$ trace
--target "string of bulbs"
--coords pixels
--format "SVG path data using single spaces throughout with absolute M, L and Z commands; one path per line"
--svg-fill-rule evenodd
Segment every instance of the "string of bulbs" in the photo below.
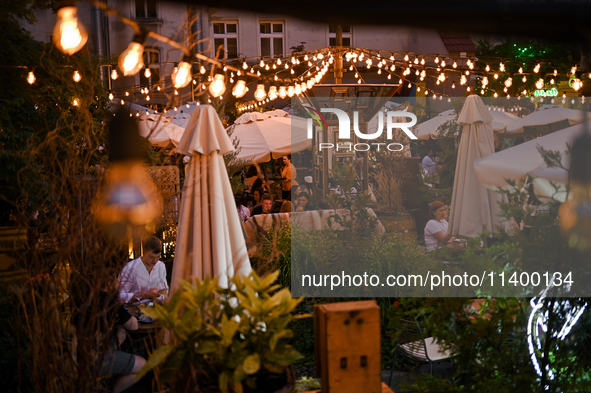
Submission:
M 379 51 L 349 47 L 333 47 L 278 56 L 266 61 L 262 58 L 249 58 L 218 60 L 193 51 L 189 48 L 156 33 L 143 30 L 136 22 L 125 17 L 101 1 L 89 1 L 110 14 L 114 14 L 134 29 L 135 34 L 127 48 L 118 58 L 118 68 L 112 65 L 103 65 L 111 68 L 110 78 L 114 80 L 119 76 L 117 69 L 125 76 L 135 75 L 143 69 L 145 78 L 151 77 L 150 66 L 144 64 L 143 53 L 146 40 L 150 37 L 167 43 L 183 51 L 183 58 L 173 69 L 169 79 L 176 96 L 179 90 L 193 83 L 193 92 L 199 95 L 208 91 L 211 97 L 222 99 L 228 84 L 233 84 L 231 92 L 237 98 L 242 98 L 249 91 L 248 83 L 256 83 L 253 101 L 237 104 L 237 110 L 242 111 L 256 108 L 276 99 L 302 95 L 308 89 L 320 82 L 338 57 L 344 58 L 343 72 L 353 72 L 358 85 L 366 83 L 359 69 L 364 65 L 367 70 L 376 69 L 377 75 L 385 75 L 388 81 L 397 76 L 399 86 L 408 81 L 408 88 L 415 86 L 418 93 L 437 98 L 438 94 L 434 89 L 419 85 L 428 78 L 434 79 L 436 85 L 451 83 L 451 88 L 456 89 L 456 81 L 471 94 L 470 80 L 474 81 L 476 93 L 479 85 L 481 96 L 490 90 L 489 76 L 497 80 L 502 76 L 504 87 L 503 91 L 509 99 L 508 88 L 520 81 L 526 84 L 528 76 L 537 75 L 535 89 L 542 90 L 546 84 L 545 78 L 550 77 L 550 84 L 554 85 L 559 76 L 566 75 L 573 90 L 578 91 L 584 86 L 575 64 L 568 72 L 554 70 L 548 73 L 541 73 L 542 62 L 537 62 L 531 71 L 526 71 L 522 65 L 517 72 L 508 72 L 507 65 L 515 63 L 499 58 L 497 70 L 493 70 L 490 65 L 495 59 L 485 63 L 477 58 L 454 59 L 438 55 L 424 55 L 406 52 Z M 53 34 L 53 42 L 58 49 L 69 55 L 76 53 L 86 44 L 89 35 L 77 16 L 76 1 L 61 2 L 57 14 L 57 19 Z M 27 82 L 33 84 L 37 80 L 32 70 L 27 73 Z M 153 85 L 153 89 L 161 91 L 167 78 Z M 142 86 L 140 92 L 146 95 L 146 101 L 150 100 L 150 89 Z M 82 76 L 75 70 L 72 77 L 78 83 Z M 406 79 L 413 71 L 419 82 Z M 192 71 L 196 66 L 199 70 L 195 79 Z M 475 70 L 477 61 L 486 65 Z M 112 100 L 116 97 L 111 90 L 108 97 Z M 209 72 L 207 82 L 200 80 Z M 527 96 L 528 92 L 524 89 L 520 95 Z M 497 98 L 499 92 L 492 90 Z M 442 100 L 445 94 L 439 94 Z M 124 95 L 129 97 L 129 90 Z

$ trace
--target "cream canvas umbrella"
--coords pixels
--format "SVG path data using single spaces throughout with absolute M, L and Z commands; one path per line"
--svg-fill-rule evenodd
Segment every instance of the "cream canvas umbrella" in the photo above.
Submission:
M 170 148 L 178 145 L 182 137 L 184 130 L 184 128 L 174 124 L 164 114 L 151 114 L 139 116 L 138 128 L 140 136 L 147 138 L 153 146 L 157 146 L 165 148 Z
M 448 233 L 455 236 L 462 236 L 473 237 L 485 230 L 491 232 L 502 222 L 499 204 L 502 200 L 502 196 L 480 184 L 474 169 L 474 161 L 494 153 L 494 146 L 492 124 L 493 117 L 486 108 L 481 98 L 476 95 L 472 95 L 467 98 L 458 119 L 458 124 L 463 126 L 462 136 L 459 145 L 453 190 Z
M 555 105 L 547 105 L 539 108 L 530 114 L 520 119 L 507 128 L 507 136 L 519 137 L 523 136 L 542 135 L 548 134 L 582 122 L 586 118 L 591 121 L 591 115 L 589 112 L 565 108 Z
M 221 286 L 228 287 L 230 279 L 235 275 L 249 275 L 252 269 L 248 257 L 241 222 L 237 212 L 230 183 L 222 155 L 232 152 L 234 148 L 214 108 L 208 105 L 201 105 L 196 108 L 177 148 L 177 152 L 191 156 L 187 169 L 183 190 L 171 283 L 172 292 L 179 288 L 179 280 L 202 279 L 207 276 L 217 276 Z
M 278 110 L 263 113 L 257 112 L 247 113 L 237 118 L 233 126 L 232 138 L 238 137 L 241 150 L 236 159 L 249 160 L 255 163 L 262 163 L 312 147 L 312 140 L 307 138 L 307 119 L 288 115 L 286 111 Z
M 567 152 L 567 146 L 582 132 L 584 125 L 578 124 L 533 140 L 526 142 L 475 161 L 475 168 L 480 183 L 492 189 L 510 189 L 506 179 L 516 181 L 515 185 L 519 190 L 524 184 L 530 175 L 533 181 L 535 195 L 539 198 L 552 198 L 564 202 L 566 195 L 566 185 L 568 181 L 568 171 L 560 168 L 548 168 L 540 152 L 539 147 L 552 151 L 558 151 L 561 156 L 562 167 L 570 168 L 570 157 Z

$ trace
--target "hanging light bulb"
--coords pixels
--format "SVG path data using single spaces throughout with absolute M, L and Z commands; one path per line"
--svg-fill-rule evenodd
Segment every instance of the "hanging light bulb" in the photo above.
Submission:
M 77 52 L 86 44 L 88 37 L 86 30 L 82 24 L 78 19 L 77 10 L 75 6 L 68 5 L 61 8 L 57 11 L 57 20 L 53 32 L 53 42 L 58 49 L 64 53 L 71 55 Z
M 220 96 L 224 93 L 226 89 L 225 78 L 224 74 L 220 73 L 216 73 L 213 80 L 210 84 L 209 87 L 209 91 L 212 97 L 218 97 Z
M 302 92 L 300 84 L 296 83 L 295 86 L 294 90 L 295 94 L 295 95 L 299 96 Z
M 287 87 L 287 93 L 288 97 L 293 97 L 293 96 L 295 93 L 295 88 L 291 85 Z
M 285 86 L 280 86 L 278 95 L 281 99 L 285 99 L 285 98 L 287 95 L 287 91 Z
M 523 76 L 522 81 L 523 82 L 525 83 L 527 81 L 527 77 L 525 76 Z
M 485 69 L 488 73 L 490 70 L 490 66 L 487 64 L 485 68 Z
M 498 79 L 499 75 L 496 73 L 495 72 L 494 77 L 495 80 Z
M 466 91 L 468 92 L 472 91 L 471 90 L 470 86 L 467 86 Z
M 454 62 L 452 66 L 453 68 L 457 68 L 457 63 L 454 59 Z
M 523 73 L 523 69 L 521 66 L 518 71 L 519 74 L 522 74 Z
M 540 71 L 540 65 L 538 62 L 534 68 L 534 72 L 537 73 Z
M 118 78 L 118 74 L 116 69 L 113 69 L 111 73 L 111 78 L 112 80 L 116 80 Z
M 143 58 L 144 43 L 146 38 L 145 34 L 136 34 L 131 42 L 127 48 L 119 57 L 119 67 L 122 71 L 125 76 L 135 75 L 144 65 Z
M 555 84 L 555 80 L 553 78 L 550 80 L 550 84 L 553 84 L 551 85 Z
M 129 92 L 127 90 L 125 93 L 126 98 L 127 97 L 129 96 Z
M 151 76 L 151 71 L 149 67 L 146 67 L 144 73 L 145 78 L 150 78 Z
M 108 96 L 109 100 L 111 100 L 111 102 L 114 98 L 114 96 L 112 92 L 110 92 Z
M 438 64 L 440 60 L 438 56 L 436 56 L 436 58 L 434 60 L 435 63 Z
M 191 54 L 184 54 L 182 61 L 178 65 L 173 71 L 171 77 L 173 84 L 175 88 L 182 88 L 188 85 L 192 79 L 191 68 L 192 67 L 190 63 L 192 61 L 193 55 Z
M 505 70 L 505 66 L 503 62 L 502 61 L 499 65 L 499 70 L 502 72 L 506 71 Z
M 572 88 L 576 91 L 580 90 L 582 88 L 583 84 L 581 80 L 579 79 L 575 79 L 572 83 Z
M 146 97 L 146 101 L 150 101 L 150 97 L 148 94 Z
M 467 79 L 465 75 L 462 75 L 460 78 L 460 84 L 463 85 L 467 83 Z
M 504 85 L 508 88 L 512 86 L 512 78 L 510 77 L 508 78 L 504 81 Z
M 447 67 L 446 66 L 445 60 L 442 60 L 440 66 L 443 68 Z
M 489 84 L 489 81 L 487 77 L 485 77 L 487 76 L 483 77 L 481 82 L 482 86 L 486 86 L 485 87 Z
M 73 107 L 74 106 L 78 106 L 79 104 L 78 99 L 74 98 L 72 102 Z
M 455 83 L 452 82 L 452 87 L 451 85 L 452 89 L 455 89 L 456 88 Z
M 257 84 L 257 88 L 254 94 L 254 98 L 258 101 L 263 101 L 267 96 L 267 94 L 265 90 L 265 86 L 264 84 L 259 82 L 259 84 Z
M 270 86 L 269 90 L 268 97 L 270 100 L 274 100 L 277 99 L 278 95 L 277 91 L 277 87 L 275 86 Z
M 244 96 L 248 90 L 246 83 L 244 80 L 238 80 L 234 86 L 232 90 L 232 95 L 236 97 L 236 98 L 240 98 Z
M 539 78 L 541 79 L 538 79 L 538 81 L 536 81 L 535 85 L 538 90 L 542 89 L 544 86 L 544 82 L 543 78 Z
M 27 82 L 32 85 L 36 80 L 36 78 L 33 72 L 34 71 L 29 71 L 27 77 Z

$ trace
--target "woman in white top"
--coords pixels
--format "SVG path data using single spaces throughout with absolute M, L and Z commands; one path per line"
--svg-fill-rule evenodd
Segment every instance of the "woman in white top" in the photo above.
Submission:
M 426 225 L 424 231 L 425 243 L 427 251 L 432 251 L 446 244 L 451 244 L 456 239 L 447 233 L 448 227 L 448 223 L 445 219 L 447 212 L 447 208 L 443 202 L 439 201 L 435 201 L 430 205 L 429 214 L 430 219 Z

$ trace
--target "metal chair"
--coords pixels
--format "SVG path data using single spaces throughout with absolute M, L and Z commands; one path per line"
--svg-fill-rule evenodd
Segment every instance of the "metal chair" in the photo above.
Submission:
M 433 364 L 449 361 L 455 356 L 451 352 L 442 348 L 436 341 L 434 337 L 425 338 L 422 330 L 418 322 L 401 319 L 397 319 L 396 332 L 398 336 L 388 385 L 391 384 L 396 361 L 396 356 L 399 351 L 405 356 L 411 360 L 430 365 L 430 375 L 432 375 L 433 369 Z

